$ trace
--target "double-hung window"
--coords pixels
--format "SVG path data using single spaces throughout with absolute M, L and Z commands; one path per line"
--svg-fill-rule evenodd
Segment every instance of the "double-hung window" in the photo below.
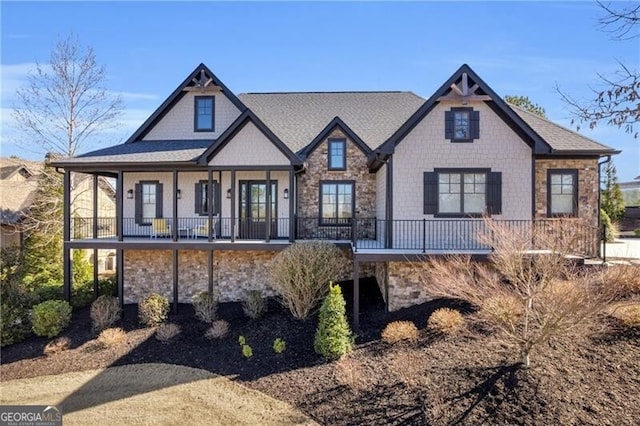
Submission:
M 194 127 L 194 131 L 214 131 L 214 96 L 195 96 Z
M 212 181 L 212 199 L 209 198 L 208 184 L 208 180 L 201 180 L 195 184 L 195 213 L 201 216 L 208 215 L 210 207 L 213 215 L 219 213 L 218 204 L 217 200 L 218 196 L 219 186 L 216 181 Z
M 452 142 L 472 142 L 480 137 L 479 120 L 479 111 L 476 111 L 468 107 L 461 107 L 459 108 L 451 108 L 451 110 L 445 112 L 445 139 L 448 139 Z
M 157 181 L 141 181 L 135 185 L 135 223 L 141 225 L 150 225 L 153 218 L 162 218 L 163 189 L 163 185 Z
M 328 144 L 328 170 L 346 170 L 346 139 L 329 139 Z
M 352 181 L 321 181 L 320 186 L 320 223 L 323 225 L 349 225 L 353 217 L 355 198 L 355 183 Z
M 577 216 L 578 192 L 578 171 L 574 169 L 570 170 L 553 170 L 548 170 L 547 182 L 548 204 L 548 216 Z

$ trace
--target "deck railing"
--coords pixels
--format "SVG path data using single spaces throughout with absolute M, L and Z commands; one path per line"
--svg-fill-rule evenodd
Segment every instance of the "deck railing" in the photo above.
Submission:
M 269 227 L 265 219 L 217 217 L 212 221 L 211 238 L 218 240 L 289 240 L 293 228 L 293 240 L 324 240 L 350 242 L 355 250 L 371 250 L 384 249 L 426 252 L 435 251 L 467 251 L 492 250 L 491 244 L 482 242 L 477 236 L 491 232 L 483 219 L 446 219 L 388 220 L 373 218 L 330 220 L 315 217 L 273 218 Z M 598 254 L 599 234 L 597 228 L 576 220 L 558 219 L 538 219 L 533 220 L 497 220 L 496 222 L 516 232 L 531 232 L 531 249 L 546 249 L 534 240 L 542 234 L 558 241 L 571 237 L 572 254 L 594 257 Z M 94 225 L 94 219 L 76 217 L 72 222 L 72 235 L 74 239 L 91 239 L 95 237 L 99 239 L 117 239 L 116 218 L 98 217 Z M 122 218 L 123 238 L 160 238 L 171 239 L 173 235 L 173 219 L 166 219 L 167 229 L 163 232 L 154 232 L 151 222 L 141 223 L 133 218 Z M 208 240 L 208 216 L 178 218 L 176 235 L 179 240 Z

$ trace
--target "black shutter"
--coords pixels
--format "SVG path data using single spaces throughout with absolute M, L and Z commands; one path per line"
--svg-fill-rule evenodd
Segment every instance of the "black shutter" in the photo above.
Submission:
M 453 111 L 445 111 L 445 139 L 453 139 L 454 137 L 454 116 Z
M 496 215 L 502 213 L 502 176 L 501 172 L 488 172 L 487 193 L 487 210 L 490 215 Z
M 156 218 L 162 218 L 163 216 L 163 184 L 161 183 L 157 183 L 156 186 Z
M 194 198 L 195 202 L 194 209 L 194 213 L 197 214 L 206 213 L 202 211 L 202 199 L 201 201 L 202 195 L 201 196 L 202 190 L 202 185 L 200 182 L 196 182 L 198 183 L 195 183 L 195 194 Z
M 140 225 L 143 221 L 142 216 L 142 185 L 138 183 L 136 184 L 135 185 L 135 201 L 134 199 L 135 205 L 135 223 Z
M 438 172 L 424 172 L 424 214 L 437 214 L 438 190 Z
M 480 119 L 479 114 L 480 116 L 479 111 L 471 111 L 470 116 L 470 138 L 473 139 L 479 139 L 480 135 L 480 130 L 479 121 Z

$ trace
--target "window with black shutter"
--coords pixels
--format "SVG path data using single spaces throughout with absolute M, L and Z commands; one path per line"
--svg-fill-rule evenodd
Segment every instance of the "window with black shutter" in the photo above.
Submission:
M 212 192 L 212 199 L 209 201 L 208 180 L 201 180 L 195 184 L 195 194 L 194 198 L 195 202 L 194 211 L 197 215 L 203 216 L 208 215 L 210 206 L 212 209 L 212 213 L 215 214 L 219 213 L 219 203 L 218 199 L 219 193 L 219 186 L 216 180 L 213 181 Z
M 436 169 L 434 172 L 424 172 L 424 214 L 432 214 L 438 217 L 478 217 L 485 213 L 490 214 L 501 214 L 502 192 L 501 187 L 502 181 L 500 172 L 492 172 L 487 169 Z
M 449 111 L 445 111 L 445 139 L 449 139 L 452 142 L 472 142 L 476 139 L 479 139 L 479 111 L 476 111 L 471 108 L 465 107 L 463 108 L 453 108 Z
M 141 181 L 135 185 L 135 222 L 139 225 L 151 225 L 152 219 L 162 217 L 163 193 L 163 185 L 158 181 Z

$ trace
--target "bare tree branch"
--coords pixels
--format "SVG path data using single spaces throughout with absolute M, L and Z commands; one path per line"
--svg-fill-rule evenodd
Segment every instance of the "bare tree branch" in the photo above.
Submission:
M 636 30 L 636 26 L 640 20 L 640 3 L 632 7 L 616 10 L 611 7 L 611 3 L 605 4 L 597 0 L 597 5 L 607 13 L 598 20 L 602 31 L 609 32 L 612 39 L 619 40 L 628 40 L 639 36 L 640 35 Z

